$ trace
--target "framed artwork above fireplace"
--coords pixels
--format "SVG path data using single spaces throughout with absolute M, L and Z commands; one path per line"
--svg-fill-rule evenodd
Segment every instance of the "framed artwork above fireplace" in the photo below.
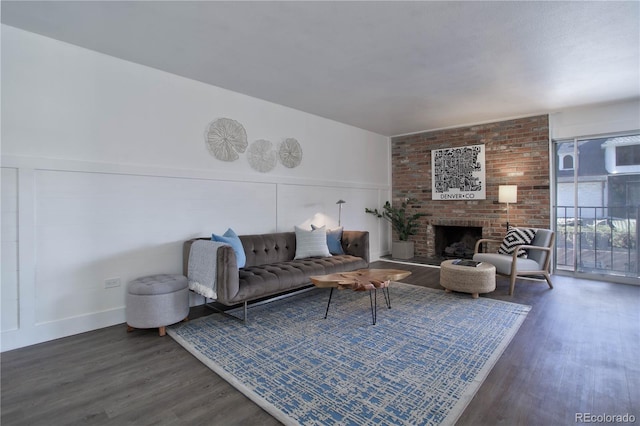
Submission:
M 432 174 L 432 200 L 486 200 L 485 157 L 485 144 L 441 149 L 431 150 Z

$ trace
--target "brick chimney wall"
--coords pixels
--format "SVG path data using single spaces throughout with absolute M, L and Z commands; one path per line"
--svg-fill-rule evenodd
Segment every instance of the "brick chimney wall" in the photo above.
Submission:
M 550 223 L 550 188 L 548 115 L 541 115 L 473 126 L 433 131 L 392 138 L 392 204 L 398 204 L 402 198 L 410 197 L 419 200 L 414 204 L 415 210 L 427 214 L 421 221 L 419 233 L 409 238 L 415 242 L 416 256 L 434 256 L 434 226 L 481 226 L 483 238 L 502 239 L 506 229 L 506 204 L 498 202 L 498 186 L 504 184 L 518 185 L 518 202 L 510 205 L 509 221 L 511 225 L 548 228 Z M 486 199 L 469 201 L 463 200 L 432 200 L 431 150 L 485 144 L 486 170 Z

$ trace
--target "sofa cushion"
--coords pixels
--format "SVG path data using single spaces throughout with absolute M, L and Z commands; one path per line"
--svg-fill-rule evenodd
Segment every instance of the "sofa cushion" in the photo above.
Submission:
M 245 267 L 290 261 L 294 259 L 296 247 L 296 236 L 294 232 L 283 232 L 281 233 L 258 234 L 252 235 L 240 235 L 247 259 Z
M 311 285 L 309 277 L 313 275 L 322 275 L 368 268 L 368 263 L 362 258 L 346 254 L 322 258 L 316 257 L 243 268 L 239 272 L 239 290 L 233 300 L 250 300 L 279 293 L 306 285 Z
M 304 259 L 304 258 L 320 256 L 322 257 L 331 256 L 327 244 L 327 240 L 326 231 L 324 226 L 313 230 L 305 230 L 295 225 L 296 243 L 296 253 L 294 259 Z
M 242 243 L 240 239 L 236 233 L 229 227 L 228 230 L 221 236 L 216 234 L 212 234 L 212 240 L 218 242 L 229 244 L 233 249 L 236 255 L 237 264 L 238 268 L 244 267 L 246 263 L 246 257 Z

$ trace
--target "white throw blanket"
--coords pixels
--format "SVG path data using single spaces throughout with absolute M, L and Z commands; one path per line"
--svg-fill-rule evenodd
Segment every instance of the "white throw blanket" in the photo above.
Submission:
M 188 262 L 188 271 L 189 289 L 210 299 L 217 299 L 216 284 L 216 258 L 218 248 L 229 244 L 206 240 L 196 240 L 191 247 Z

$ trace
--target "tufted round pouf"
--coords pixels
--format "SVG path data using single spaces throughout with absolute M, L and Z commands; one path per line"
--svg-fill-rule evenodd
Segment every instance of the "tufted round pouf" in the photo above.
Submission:
M 462 266 L 453 264 L 453 260 L 446 260 L 440 264 L 440 285 L 448 291 L 456 291 L 460 292 L 471 293 L 473 298 L 478 298 L 478 293 L 487 293 L 495 290 L 496 286 L 496 280 L 495 278 L 496 270 L 494 265 L 484 262 L 475 267 L 471 266 Z
M 126 306 L 126 320 L 129 332 L 136 328 L 159 328 L 159 335 L 164 337 L 167 326 L 187 319 L 189 311 L 189 291 L 187 277 L 180 275 L 161 274 L 142 277 L 129 282 L 127 287 Z

